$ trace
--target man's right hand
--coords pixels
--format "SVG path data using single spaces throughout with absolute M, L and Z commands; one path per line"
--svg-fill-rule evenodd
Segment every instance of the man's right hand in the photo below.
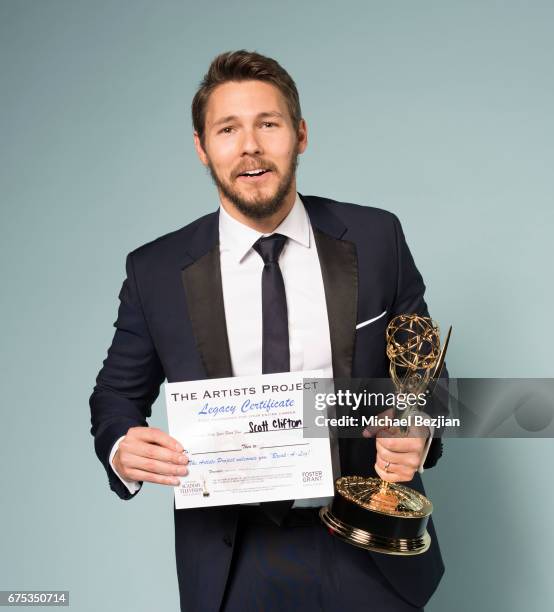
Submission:
M 113 458 L 113 465 L 117 472 L 124 478 L 131 481 L 144 481 L 173 486 L 180 485 L 180 479 L 176 476 L 185 476 L 188 472 L 186 466 L 188 459 L 181 444 L 162 430 L 156 428 L 139 426 L 130 428 L 122 440 Z

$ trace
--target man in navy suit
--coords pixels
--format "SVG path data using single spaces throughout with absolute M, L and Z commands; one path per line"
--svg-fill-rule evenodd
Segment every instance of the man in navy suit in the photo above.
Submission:
M 411 257 L 398 218 L 385 211 L 296 193 L 297 158 L 307 147 L 307 130 L 294 81 L 276 61 L 253 52 L 239 51 L 219 55 L 213 62 L 192 102 L 195 147 L 201 161 L 209 170 L 219 193 L 220 209 L 129 253 L 114 338 L 90 400 L 95 449 L 107 472 L 110 486 L 123 500 L 135 496 L 144 481 L 174 486 L 186 477 L 188 459 L 181 444 L 166 433 L 146 424 L 161 383 L 262 373 L 262 343 L 266 342 L 267 306 L 260 291 L 262 274 L 268 263 L 258 246 L 265 238 L 280 240 L 279 254 L 270 262 L 284 290 L 287 370 L 322 369 L 328 377 L 387 377 L 384 330 L 390 318 L 401 313 L 429 314 L 423 297 L 425 287 Z M 318 520 L 318 510 L 326 500 L 296 500 L 278 521 L 265 506 L 228 506 L 174 511 L 176 560 L 182 610 L 355 610 L 400 611 L 421 609 L 436 588 L 444 569 L 432 523 L 428 524 L 433 545 L 418 557 L 391 557 L 352 547 L 329 535 Z M 441 453 L 441 441 L 429 438 L 426 428 L 420 435 L 400 439 L 381 436 L 339 440 L 339 454 L 342 474 L 377 475 L 390 481 L 406 482 L 423 493 L 419 471 L 436 463 Z

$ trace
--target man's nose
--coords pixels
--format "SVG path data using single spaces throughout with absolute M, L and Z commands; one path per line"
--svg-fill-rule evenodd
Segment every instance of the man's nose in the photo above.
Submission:
M 242 155 L 258 155 L 262 154 L 262 146 L 256 133 L 255 129 L 248 129 L 243 132 L 242 149 Z

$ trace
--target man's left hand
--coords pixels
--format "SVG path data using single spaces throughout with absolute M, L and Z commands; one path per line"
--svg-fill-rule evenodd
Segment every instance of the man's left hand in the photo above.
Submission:
M 424 426 L 410 427 L 407 434 L 403 434 L 397 427 L 368 427 L 362 432 L 365 438 L 376 437 L 377 459 L 375 465 L 375 470 L 381 479 L 391 482 L 406 482 L 411 481 L 415 473 L 419 468 L 428 437 L 430 433 L 428 428 Z M 379 416 L 383 417 L 387 415 L 392 416 L 392 410 L 383 413 Z

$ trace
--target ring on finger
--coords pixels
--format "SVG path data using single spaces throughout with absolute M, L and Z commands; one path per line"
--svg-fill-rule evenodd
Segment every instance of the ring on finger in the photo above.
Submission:
M 384 471 L 388 473 L 389 471 L 389 469 L 388 469 L 391 463 L 392 462 L 388 461 L 385 466 L 384 469 Z

